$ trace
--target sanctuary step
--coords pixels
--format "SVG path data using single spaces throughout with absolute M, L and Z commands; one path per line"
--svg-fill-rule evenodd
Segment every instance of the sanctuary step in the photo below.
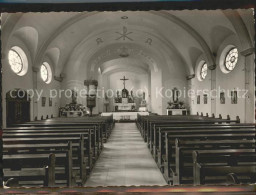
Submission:
M 149 114 L 149 112 L 108 112 L 106 113 L 102 113 L 101 116 L 109 116 L 113 115 L 113 119 L 117 121 L 125 121 L 123 120 L 130 121 L 135 121 L 137 118 L 138 114 L 142 116 L 148 116 Z

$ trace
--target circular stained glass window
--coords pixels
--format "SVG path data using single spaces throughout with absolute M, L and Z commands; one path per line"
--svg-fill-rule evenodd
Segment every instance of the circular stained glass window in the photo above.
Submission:
M 232 71 L 235 67 L 237 63 L 238 59 L 238 49 L 236 48 L 232 48 L 227 54 L 225 58 L 225 67 L 228 71 Z
M 202 80 L 206 78 L 207 74 L 207 70 L 208 68 L 206 63 L 204 63 L 201 68 L 200 72 L 200 76 Z
M 15 50 L 11 49 L 9 52 L 8 56 L 9 62 L 10 65 L 12 70 L 17 74 L 18 74 L 22 71 L 23 67 L 23 62 L 21 57 Z
M 9 50 L 8 55 L 8 62 L 10 66 L 12 71 L 16 74 L 20 76 L 22 76 L 26 74 L 28 70 L 28 61 L 27 57 L 25 53 L 21 48 L 17 46 L 14 46 Z

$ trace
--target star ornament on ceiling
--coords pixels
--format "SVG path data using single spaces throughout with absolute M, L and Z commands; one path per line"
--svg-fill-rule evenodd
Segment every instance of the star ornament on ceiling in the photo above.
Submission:
M 129 35 L 133 33 L 134 32 L 128 32 L 127 28 L 124 26 L 123 28 L 123 32 L 122 33 L 118 32 L 115 32 L 121 36 L 119 37 L 115 40 L 124 39 L 122 40 L 130 39 L 128 40 L 133 41 L 133 39 L 127 36 Z

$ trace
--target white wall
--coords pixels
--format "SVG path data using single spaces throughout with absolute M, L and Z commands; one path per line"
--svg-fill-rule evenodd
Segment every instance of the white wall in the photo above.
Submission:
M 183 101 L 185 103 L 185 107 L 189 106 L 188 105 L 187 100 L 187 95 L 186 97 L 187 91 L 187 83 L 188 83 L 185 77 L 185 73 L 184 75 L 177 71 L 176 74 L 165 71 L 162 72 L 163 77 L 162 80 L 163 92 L 162 107 L 162 114 L 164 115 L 168 114 L 166 112 L 166 110 L 168 106 L 168 102 L 171 101 L 173 102 L 173 95 L 172 91 L 175 87 L 176 88 L 180 91 L 180 94 L 179 101 Z
M 205 116 L 207 112 L 210 115 L 212 111 L 211 108 L 211 99 L 210 95 L 207 95 L 207 104 L 204 103 L 204 94 L 205 94 L 204 90 L 211 90 L 211 86 L 212 78 L 211 70 L 208 69 L 206 78 L 203 80 L 202 81 L 198 79 L 199 76 L 197 71 L 200 69 L 199 64 L 201 65 L 202 62 L 206 60 L 205 59 L 204 56 L 200 56 L 196 63 L 195 70 L 196 74 L 195 78 L 191 80 L 191 88 L 193 91 L 193 95 L 191 92 L 191 114 L 195 115 L 198 111 L 199 114 L 203 113 L 204 117 Z M 197 104 L 197 95 L 200 95 L 200 104 Z
M 206 105 L 203 104 L 203 98 L 201 92 L 201 100 L 200 105 L 197 106 L 196 97 L 191 100 L 192 115 L 197 113 L 195 112 L 203 112 L 204 116 L 208 112 L 210 116 L 213 112 L 217 117 L 220 113 L 224 119 L 228 115 L 230 115 L 231 119 L 235 119 L 238 115 L 242 122 L 254 122 L 254 116 L 246 117 L 246 113 L 249 112 L 253 114 L 255 109 L 255 105 L 254 94 L 255 88 L 253 83 L 254 79 L 254 74 L 247 74 L 248 79 L 249 83 L 248 93 L 250 94 L 249 97 L 243 97 L 244 93 L 242 91 L 237 94 L 241 96 L 238 100 L 237 104 L 231 104 L 231 91 L 238 88 L 240 90 L 245 90 L 246 83 L 245 62 L 245 57 L 239 52 L 239 57 L 238 61 L 234 70 L 229 73 L 223 73 L 220 67 L 220 60 L 221 54 L 224 48 L 228 45 L 235 45 L 241 53 L 242 49 L 241 46 L 235 36 L 232 36 L 225 39 L 219 47 L 216 58 L 216 65 L 217 65 L 215 70 L 208 70 L 208 74 L 205 80 L 199 81 L 196 77 L 191 80 L 192 85 L 192 89 L 197 90 L 197 89 L 202 90 L 206 89 L 211 90 L 211 85 L 216 86 L 217 93 L 217 97 L 211 107 L 210 101 L 210 97 L 208 97 L 208 104 Z M 219 94 L 222 89 L 225 93 L 225 104 L 221 104 Z M 254 62 L 251 60 L 247 67 L 254 71 Z M 245 109 L 247 104 L 247 110 Z
M 41 97 L 38 103 L 35 102 L 35 99 L 31 99 L 30 108 L 30 119 L 31 121 L 35 119 L 35 116 L 37 116 L 37 119 L 40 120 L 42 115 L 45 120 L 47 114 L 50 118 L 52 114 L 54 117 L 58 117 L 59 98 L 53 100 L 53 106 L 49 108 L 49 89 L 59 88 L 59 83 L 53 79 L 50 84 L 45 84 L 41 79 L 39 71 L 37 74 L 37 78 L 38 79 L 34 80 L 33 74 L 35 74 L 32 69 L 33 64 L 32 63 L 32 58 L 31 53 L 28 49 L 23 41 L 17 38 L 13 37 L 9 42 L 7 46 L 2 51 L 4 57 L 2 59 L 2 66 L 3 70 L 2 75 L 2 93 L 4 98 L 2 99 L 3 111 L 3 122 L 4 128 L 6 125 L 6 101 L 5 97 L 7 92 L 16 88 L 27 90 L 32 90 L 36 93 L 36 89 L 40 93 L 41 90 L 43 90 L 43 96 L 47 98 L 46 107 L 41 107 Z M 23 49 L 27 57 L 28 61 L 28 69 L 27 73 L 23 76 L 18 76 L 12 71 L 8 61 L 8 50 L 14 46 L 17 46 Z M 39 88 L 34 88 L 36 86 Z M 52 69 L 54 72 L 53 68 Z

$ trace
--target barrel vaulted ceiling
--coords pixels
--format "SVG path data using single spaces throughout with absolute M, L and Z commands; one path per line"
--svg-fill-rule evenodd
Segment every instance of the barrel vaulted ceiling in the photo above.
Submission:
M 215 55 L 221 42 L 230 35 L 236 35 L 242 46 L 245 49 L 252 47 L 254 31 L 252 10 L 240 10 L 190 11 L 138 11 L 134 12 L 130 11 L 122 12 L 84 12 L 78 13 L 74 12 L 44 13 L 28 13 L 4 14 L 2 17 L 2 41 L 3 47 L 12 47 L 8 44 L 12 38 L 16 38 L 22 41 L 29 50 L 33 66 L 39 66 L 47 57 L 51 60 L 55 76 L 68 72 L 71 77 L 75 75 L 92 75 L 99 71 L 105 74 L 125 70 L 140 72 L 157 71 L 164 66 L 168 68 L 171 75 L 178 71 L 182 72 L 186 76 L 194 74 L 195 63 L 199 56 L 203 55 L 209 66 L 215 64 Z

